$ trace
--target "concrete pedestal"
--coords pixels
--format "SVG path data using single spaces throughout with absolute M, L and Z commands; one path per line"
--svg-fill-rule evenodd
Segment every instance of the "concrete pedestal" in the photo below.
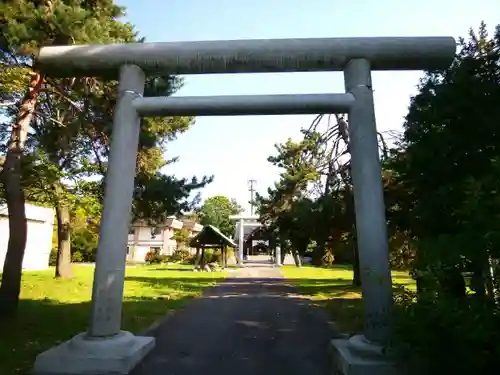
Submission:
M 330 347 L 335 374 L 346 375 L 404 375 L 404 371 L 402 367 L 392 359 L 384 355 L 381 347 L 366 341 L 362 335 L 354 336 L 348 339 L 344 338 L 335 339 L 331 341 Z
M 82 333 L 67 341 L 37 356 L 34 367 L 34 375 L 118 375 L 127 374 L 144 358 L 146 354 L 154 348 L 155 338 L 149 337 L 135 336 L 129 332 L 122 331 L 118 334 L 110 338 L 88 338 L 86 333 Z

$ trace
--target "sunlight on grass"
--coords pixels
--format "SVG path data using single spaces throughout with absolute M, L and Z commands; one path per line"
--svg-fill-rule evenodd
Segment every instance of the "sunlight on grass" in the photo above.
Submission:
M 0 341 L 0 374 L 28 374 L 37 354 L 85 330 L 89 319 L 93 274 L 93 266 L 74 266 L 74 278 L 69 280 L 53 279 L 54 271 L 26 272 L 23 275 L 21 298 L 18 317 L 0 321 L 3 338 L 9 338 Z M 214 285 L 225 277 L 225 272 L 191 272 L 192 267 L 175 265 L 165 266 L 147 266 L 127 267 L 124 288 L 123 317 L 122 328 L 134 332 L 138 332 L 145 329 L 154 322 L 167 314 L 170 310 L 180 308 L 192 298 L 201 294 L 204 288 Z
M 348 266 L 337 266 L 330 268 L 322 268 L 306 266 L 301 268 L 290 266 L 286 266 L 280 269 L 287 280 L 298 287 L 298 293 L 311 299 L 318 305 L 327 309 L 332 320 L 336 322 L 342 331 L 349 333 L 361 332 L 363 323 L 362 311 L 361 288 L 352 285 L 353 274 L 352 269 Z M 392 271 L 393 290 L 398 291 L 404 287 L 411 290 L 415 290 L 415 282 L 407 273 L 398 271 Z

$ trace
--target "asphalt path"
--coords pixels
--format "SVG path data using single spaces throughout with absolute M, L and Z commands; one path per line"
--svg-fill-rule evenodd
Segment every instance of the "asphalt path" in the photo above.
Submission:
M 328 346 L 332 333 L 324 311 L 313 306 L 310 301 L 297 295 L 294 287 L 284 280 L 279 270 L 266 262 L 249 264 L 249 267 L 236 271 L 220 285 L 209 289 L 203 296 L 192 301 L 183 309 L 169 316 L 155 331 L 156 347 L 133 371 L 133 375 L 305 375 L 324 375 L 333 373 L 329 364 Z

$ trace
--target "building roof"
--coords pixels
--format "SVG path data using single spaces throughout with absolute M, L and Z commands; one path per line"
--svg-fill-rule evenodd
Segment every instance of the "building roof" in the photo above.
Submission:
M 236 243 L 228 237 L 223 234 L 219 229 L 211 225 L 205 225 L 201 231 L 191 239 L 190 243 L 190 247 L 213 246 L 226 246 L 237 247 Z
M 259 227 L 254 227 L 252 231 L 246 236 L 245 241 L 254 240 L 269 240 L 271 237 L 264 226 L 257 226 Z
M 202 230 L 202 225 L 192 220 L 177 218 L 175 216 L 171 215 L 164 220 L 160 223 L 153 223 L 143 219 L 138 219 L 132 222 L 131 226 L 134 227 L 160 227 L 158 228 L 166 227 L 175 229 L 179 229 L 183 228 L 191 230 L 193 232 L 198 232 Z

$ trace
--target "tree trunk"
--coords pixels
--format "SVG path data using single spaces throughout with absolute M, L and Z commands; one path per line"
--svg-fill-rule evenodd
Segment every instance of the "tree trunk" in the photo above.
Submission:
M 220 265 L 222 269 L 226 268 L 224 266 L 224 256 L 225 258 L 224 251 L 224 247 L 221 247 L 217 249 L 214 251 L 220 250 L 221 254 L 220 261 Z
M 285 260 L 288 249 L 286 246 L 286 245 L 283 241 L 280 245 L 280 255 L 281 259 L 280 260 L 282 265 L 284 265 Z
M 460 271 L 456 269 L 452 269 L 447 271 L 446 271 L 439 281 L 443 295 L 452 298 L 462 298 L 466 296 L 466 288 L 465 281 Z
M 44 79 L 38 74 L 32 73 L 28 90 L 20 106 L 18 115 L 12 127 L 11 135 L 1 176 L 4 187 L 9 219 L 9 237 L 7 251 L 3 268 L 2 281 L 0 288 L 0 315 L 11 315 L 16 312 L 19 298 L 22 273 L 22 267 L 27 237 L 27 226 L 25 208 L 25 199 L 22 184 L 22 159 L 24 146 L 30 124 L 34 115 L 37 99 Z
M 493 300 L 498 304 L 498 289 L 497 291 L 498 285 L 497 280 L 494 269 L 493 261 L 491 255 L 488 255 L 487 264 L 488 272 L 487 270 L 488 276 L 487 287 L 488 293 Z
M 322 260 L 325 253 L 325 245 L 324 241 L 320 241 L 322 242 L 318 242 L 313 250 L 312 257 L 312 264 L 315 266 L 322 266 Z
M 3 267 L 2 280 L 0 287 L 0 314 L 4 316 L 15 314 L 18 304 L 21 284 L 22 272 L 22 266 L 26 244 L 27 236 L 27 228 L 24 193 L 21 184 L 21 165 L 22 151 L 9 150 L 7 154 L 2 175 L 9 218 L 9 237 L 7 250 Z
M 477 296 L 484 297 L 486 296 L 485 281 L 485 279 L 482 271 L 483 271 L 480 264 L 475 267 L 471 280 L 471 284 L 472 290 L 474 290 L 475 291 Z
M 351 235 L 353 250 L 353 286 L 361 286 L 361 275 L 359 259 L 359 251 L 357 243 L 356 215 L 355 212 L 355 205 L 353 193 L 350 186 L 346 189 L 346 209 L 348 217 L 352 221 L 351 230 Z
M 194 269 L 197 269 L 199 267 L 201 259 L 201 250 L 198 246 L 196 249 L 196 254 L 195 258 Z
M 357 244 L 356 238 L 354 235 L 353 242 L 353 285 L 356 286 L 361 286 L 361 276 L 359 258 L 359 250 Z
M 56 264 L 55 277 L 70 278 L 73 276 L 71 264 L 71 253 L 70 230 L 70 213 L 68 205 L 63 200 L 59 200 L 56 205 L 58 240 L 58 247 Z
M 296 267 L 300 267 L 299 268 L 302 266 L 301 259 L 297 250 L 292 250 L 292 253 Z
M 228 250 L 227 246 L 224 246 L 223 249 L 223 260 L 224 264 L 223 267 L 224 269 L 227 268 L 228 264 Z
M 480 257 L 473 262 L 473 274 L 471 282 L 471 286 L 478 296 L 485 297 L 487 296 L 493 300 L 495 299 L 495 295 L 494 291 L 493 280 L 491 272 L 491 263 L 489 255 L 485 251 L 484 256 Z
M 205 265 L 205 247 L 203 247 L 201 251 L 200 264 L 200 268 L 202 271 Z

